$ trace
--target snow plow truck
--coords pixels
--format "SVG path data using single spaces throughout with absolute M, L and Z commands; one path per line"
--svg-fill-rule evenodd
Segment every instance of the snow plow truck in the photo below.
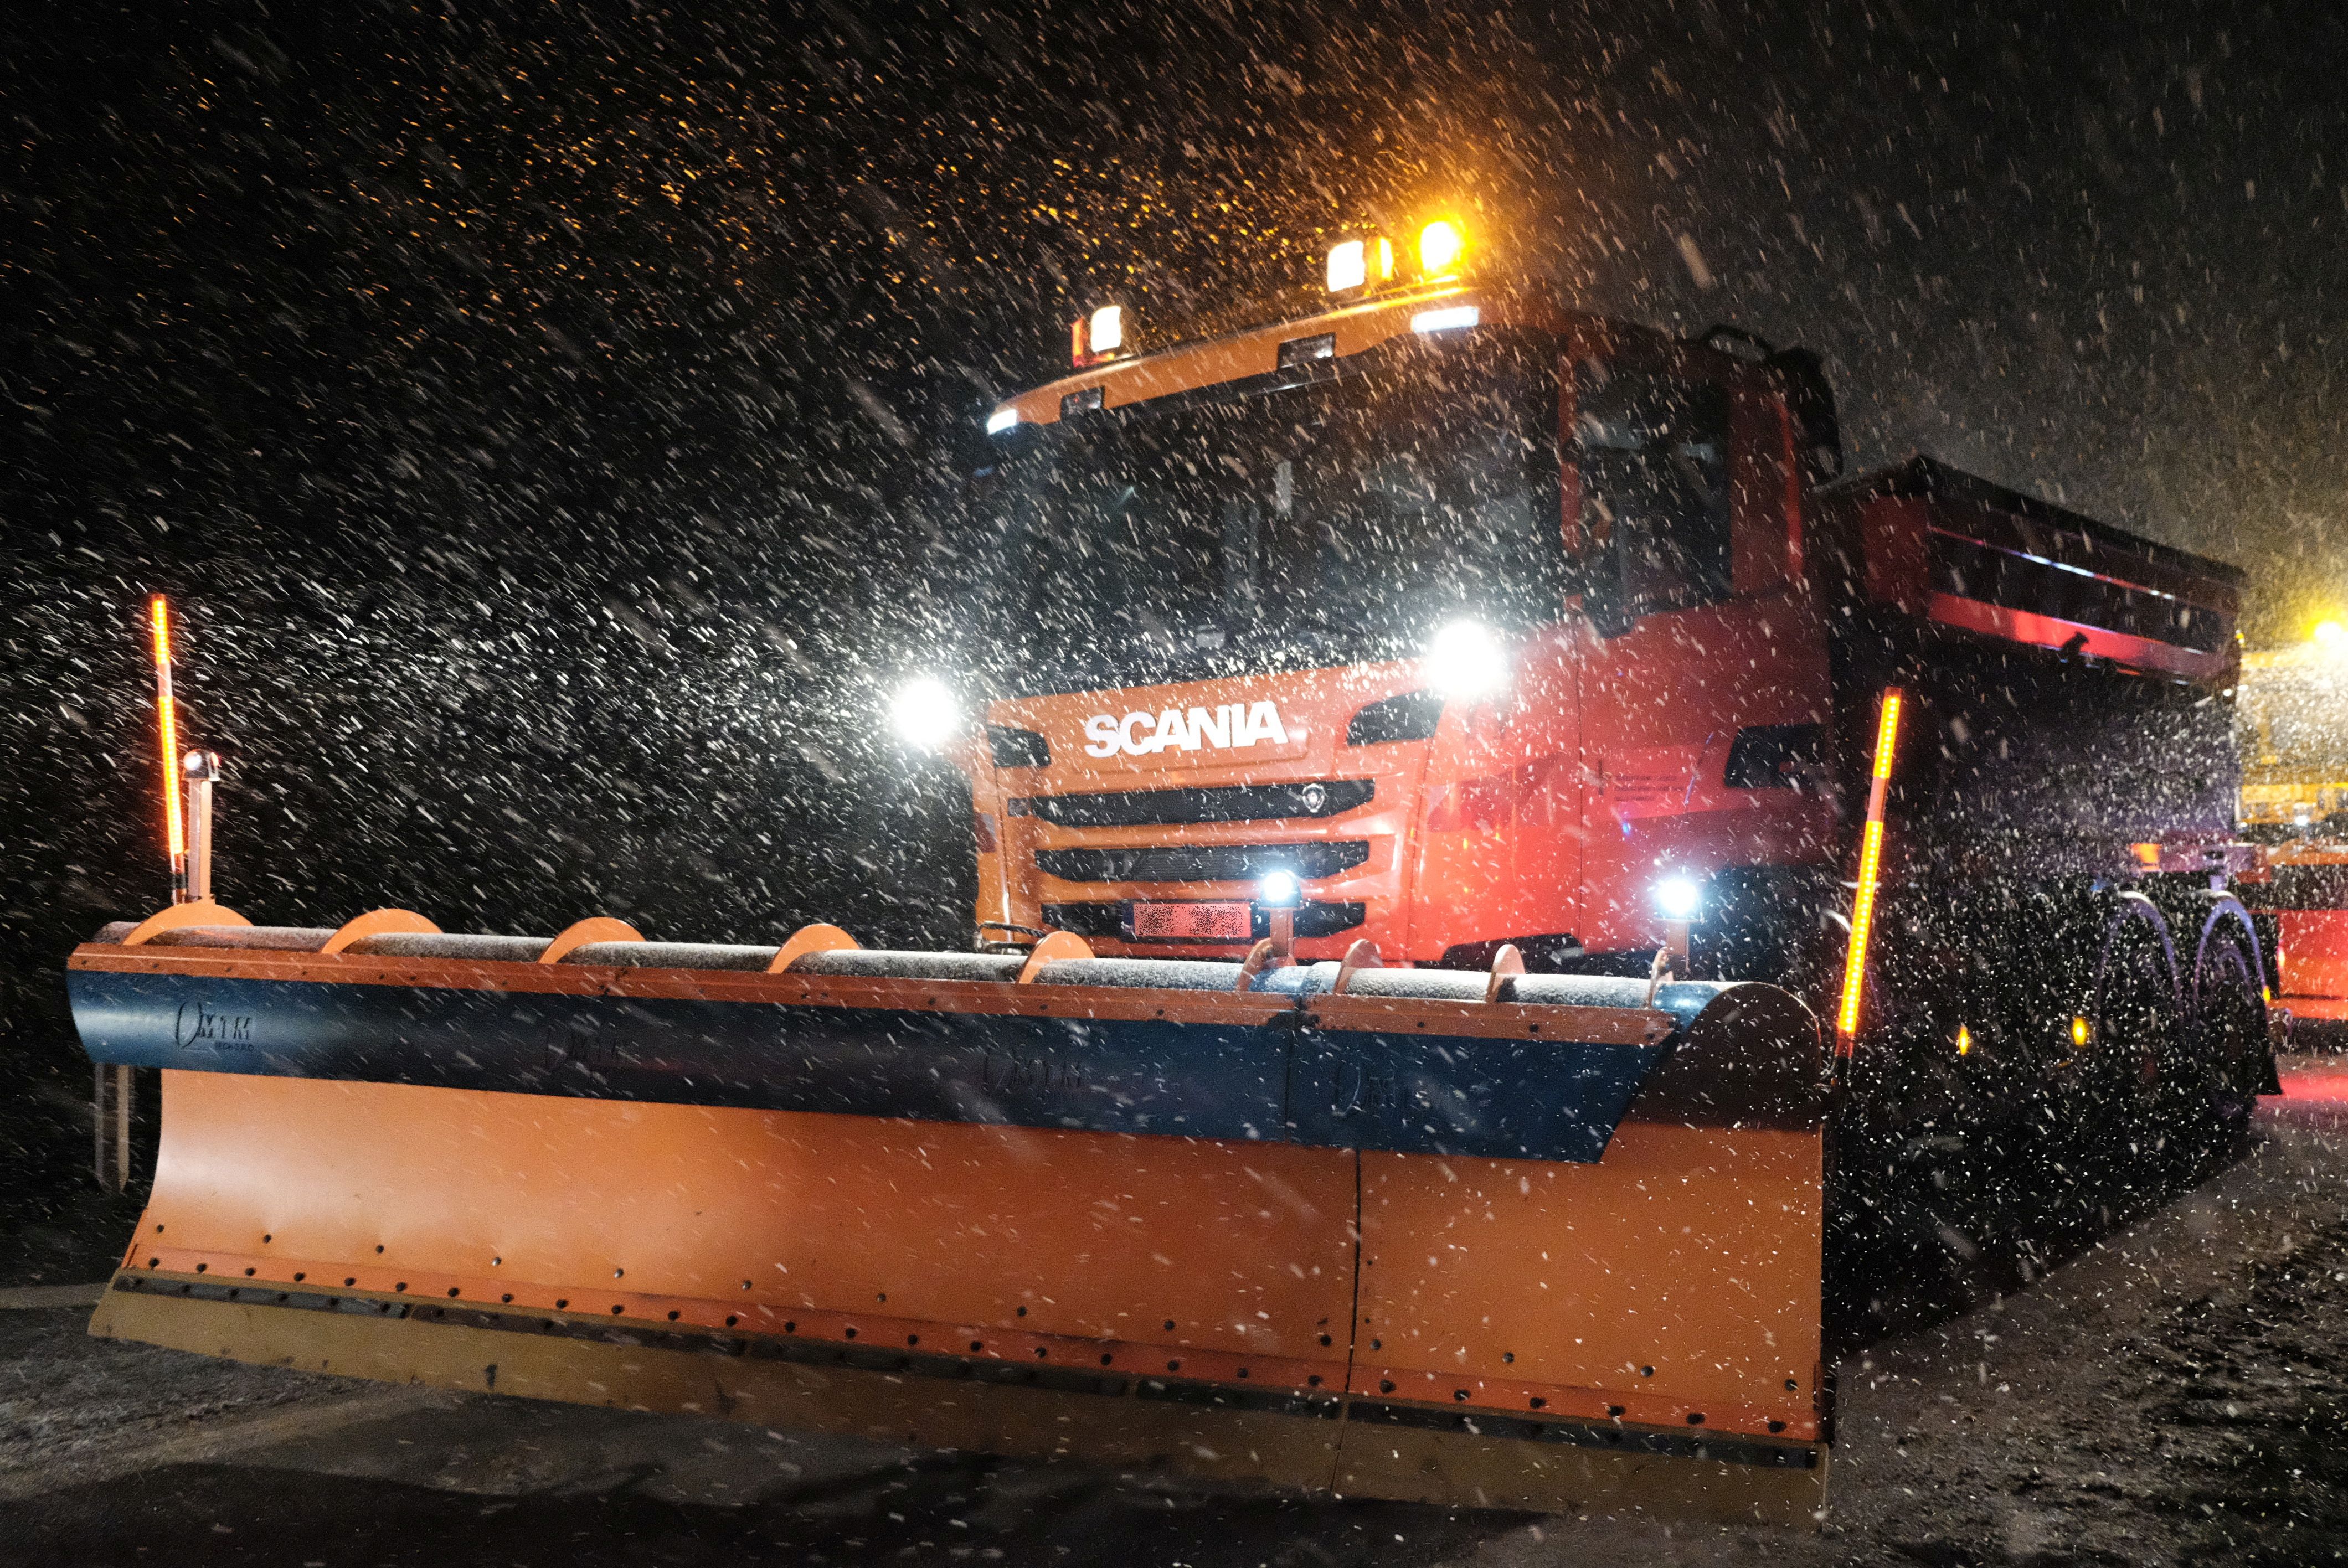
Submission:
M 1819 362 L 1726 330 L 1692 341 L 1570 311 L 1478 259 L 1456 221 L 1339 238 L 1310 299 L 1219 335 L 1159 334 L 1124 301 L 1075 323 L 1071 374 L 996 407 L 970 497 L 990 646 L 953 679 L 910 682 L 895 716 L 969 776 L 980 896 L 972 952 L 870 951 L 827 926 L 764 947 L 670 944 L 597 916 L 551 936 L 446 935 L 418 913 L 378 909 L 335 927 L 257 927 L 205 897 L 107 928 L 70 958 L 77 1024 L 94 1060 L 163 1069 L 163 1130 L 151 1201 L 91 1331 L 257 1362 L 1350 1495 L 1807 1522 L 1824 1506 L 1834 1415 L 1821 1330 L 1829 1253 L 1867 1276 L 1935 1235 L 1987 1237 L 2021 1216 L 2169 1189 L 2222 1150 L 2272 1074 L 2256 930 L 2230 891 L 2237 572 L 1922 460 L 1849 479 Z

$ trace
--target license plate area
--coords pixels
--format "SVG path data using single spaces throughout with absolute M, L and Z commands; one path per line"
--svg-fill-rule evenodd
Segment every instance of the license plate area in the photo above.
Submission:
M 1192 902 L 1134 903 L 1131 907 L 1131 931 L 1135 939 L 1245 941 L 1252 933 L 1252 907 L 1246 901 Z

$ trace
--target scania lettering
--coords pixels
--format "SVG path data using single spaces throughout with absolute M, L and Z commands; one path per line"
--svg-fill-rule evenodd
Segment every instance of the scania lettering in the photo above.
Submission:
M 1260 702 L 1252 703 L 1224 703 L 1212 708 L 1167 709 L 1154 714 L 1146 711 L 1129 712 L 1120 720 L 1106 712 L 1085 720 L 1086 753 L 1096 757 L 1155 755 L 1170 748 L 1183 751 L 1246 749 L 1264 741 L 1275 745 L 1287 745 L 1292 736 L 1273 702 Z

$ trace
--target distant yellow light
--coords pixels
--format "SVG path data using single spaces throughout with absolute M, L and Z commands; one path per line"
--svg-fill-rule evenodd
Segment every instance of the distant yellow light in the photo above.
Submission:
M 1393 277 L 1395 269 L 1393 247 L 1389 240 L 1380 236 L 1375 242 L 1376 261 L 1375 277 L 1381 281 L 1389 280 Z
M 1956 1036 L 1956 1051 L 1960 1056 L 1968 1055 L 1972 1048 L 1972 1042 L 1968 1026 L 1961 1024 Z
M 1368 281 L 1368 261 L 1366 242 L 1357 239 L 1344 241 L 1332 248 L 1327 255 L 1326 282 L 1328 290 L 1334 293 L 1362 287 Z
M 2071 1020 L 2070 1034 L 2074 1046 L 2084 1047 L 2088 1043 L 2091 1032 L 2089 1021 L 2085 1016 L 2075 1016 Z
M 1116 352 L 1123 346 L 1124 338 L 1121 306 L 1111 304 L 1095 309 L 1089 319 L 1087 340 L 1090 353 L 1097 355 Z
M 1460 230 L 1449 220 L 1437 220 L 1423 227 L 1418 239 L 1419 267 L 1424 275 L 1435 277 L 1448 273 L 1457 265 L 1464 252 L 1465 241 Z
M 2312 641 L 2329 653 L 2348 653 L 2348 628 L 2339 620 L 2327 619 L 2316 624 L 2312 631 Z

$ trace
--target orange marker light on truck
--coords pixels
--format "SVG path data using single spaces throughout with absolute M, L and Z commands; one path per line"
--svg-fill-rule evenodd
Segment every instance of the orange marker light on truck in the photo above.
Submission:
M 150 629 L 153 661 L 157 683 L 160 758 L 164 781 L 168 840 L 176 903 L 182 886 L 185 872 L 185 825 L 180 801 L 180 759 L 176 733 L 176 714 L 171 682 L 171 648 L 170 618 L 167 599 L 158 594 L 150 600 Z
M 1900 688 L 1890 687 L 1882 693 L 1861 853 L 1850 923 L 1850 936 L 1836 1028 L 1838 1056 L 1849 1056 L 1859 1025 L 1869 937 L 1874 915 L 1881 861 L 1886 797 L 1903 697 Z

